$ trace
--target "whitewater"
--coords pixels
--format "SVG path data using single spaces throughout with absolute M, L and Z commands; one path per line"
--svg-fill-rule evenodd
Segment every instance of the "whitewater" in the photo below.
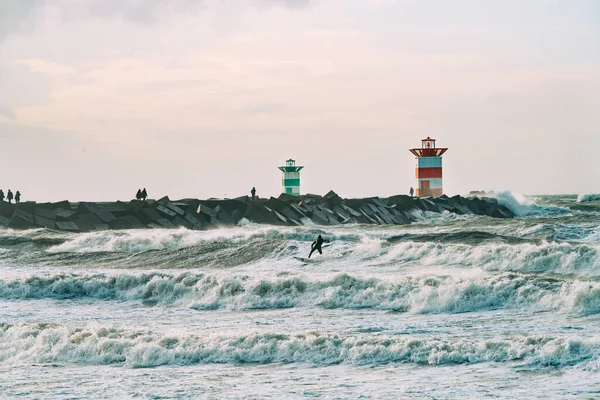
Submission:
M 234 228 L 199 231 L 159 229 L 70 233 L 41 229 L 21 231 L 0 228 L 0 398 L 273 398 L 379 399 L 400 398 L 455 399 L 475 398 L 600 398 L 600 195 L 518 196 L 505 192 L 494 195 L 518 217 L 513 219 L 418 212 L 418 223 L 402 226 L 339 226 L 273 227 L 245 222 Z M 307 256 L 311 242 L 320 234 L 332 243 L 309 264 L 293 258 Z

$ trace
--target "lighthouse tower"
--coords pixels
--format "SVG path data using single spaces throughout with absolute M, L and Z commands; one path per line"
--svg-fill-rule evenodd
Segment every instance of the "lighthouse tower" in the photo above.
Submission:
M 305 167 L 301 166 L 296 166 L 296 162 L 292 159 L 288 159 L 285 166 L 278 167 L 283 172 L 282 183 L 283 188 L 282 189 L 284 193 L 296 196 L 300 196 L 300 171 Z
M 422 197 L 433 196 L 438 197 L 443 195 L 442 180 L 442 155 L 449 149 L 445 148 L 436 148 L 435 139 L 428 137 L 422 140 L 422 147 L 408 150 L 415 155 L 417 160 L 416 171 L 417 184 L 416 193 L 416 197 Z

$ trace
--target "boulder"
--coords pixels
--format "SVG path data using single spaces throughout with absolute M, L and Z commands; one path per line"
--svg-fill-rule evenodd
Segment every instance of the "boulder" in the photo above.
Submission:
M 162 205 L 163 205 L 167 204 L 171 202 L 168 196 L 164 196 L 156 201 L 158 203 Z
M 327 215 L 324 214 L 319 208 L 315 207 L 309 217 L 315 224 L 320 225 L 329 225 L 329 221 Z
M 142 229 L 146 227 L 140 220 L 135 217 L 131 215 L 127 215 L 120 217 L 116 218 L 109 222 L 109 227 L 116 230 L 133 229 Z
M 165 217 L 169 219 L 171 219 L 175 218 L 176 215 L 177 217 L 177 213 L 166 206 L 160 205 L 158 205 L 155 209 L 156 209 L 156 211 L 163 215 Z
M 192 225 L 192 229 L 198 229 L 196 230 L 202 229 L 203 225 L 203 221 L 202 218 L 188 211 L 187 210 L 183 218 L 190 224 Z
M 18 217 L 32 224 L 36 223 L 35 222 L 35 217 L 34 215 L 30 213 L 20 209 L 16 209 L 13 219 Z
M 204 215 L 210 218 L 215 218 L 217 217 L 217 213 L 211 208 L 208 205 L 204 204 L 199 204 L 199 205 L 196 212 L 198 214 Z
M 101 220 L 98 216 L 94 213 L 89 212 L 78 215 L 74 222 L 78 226 L 79 230 L 83 232 L 109 230 L 109 225 Z
M 0 226 L 5 227 L 9 226 L 11 220 L 5 217 L 0 215 Z
M 60 230 L 75 232 L 79 232 L 79 228 L 76 224 L 75 222 L 69 221 L 56 221 L 56 228 Z
M 31 216 L 31 220 L 27 217 L 24 218 L 24 214 L 19 214 L 15 213 L 15 215 L 11 220 L 8 226 L 9 228 L 14 229 L 23 230 L 37 228 L 37 227 L 32 221 L 34 220 L 34 216 L 28 213 L 22 212 Z
M 37 205 L 39 206 L 35 208 L 34 214 L 35 216 L 39 216 L 47 219 L 54 220 L 56 219 L 56 215 L 54 211 L 50 208 L 49 207 L 47 208 L 42 205 Z
M 190 229 L 194 229 L 192 224 L 190 223 L 185 219 L 178 215 L 177 215 L 173 221 L 172 221 L 175 226 L 182 228 Z
M 126 206 L 127 211 L 131 214 L 137 214 L 144 208 L 148 207 L 148 203 L 144 201 L 138 200 L 131 200 Z
M 2 216 L 11 220 L 16 210 L 16 206 L 14 204 L 6 202 L 2 201 L 4 202 L 0 202 L 0 216 Z
M 59 208 L 58 209 L 54 209 L 53 212 L 57 221 L 65 221 L 71 219 L 74 215 L 75 214 L 73 211 Z
M 55 229 L 55 221 L 52 219 L 47 218 L 37 215 L 36 215 L 34 220 L 36 225 L 50 229 Z
M 34 214 L 35 209 L 37 205 L 35 201 L 27 201 L 29 202 L 24 202 L 16 204 L 16 208 L 30 214 Z
M 285 193 L 281 193 L 278 197 L 277 199 L 284 202 L 288 203 L 292 202 L 296 202 L 298 200 L 298 196 L 296 196 L 289 194 Z
M 100 203 L 99 205 L 102 209 L 107 211 L 112 214 L 116 218 L 122 217 L 130 214 L 129 213 L 128 208 L 129 204 L 119 201 L 115 202 Z
M 56 209 L 60 209 L 71 210 L 71 204 L 69 203 L 70 202 L 65 200 L 63 201 L 52 203 L 50 204 L 51 208 L 51 209 L 55 210 Z
M 185 215 L 185 211 L 181 206 L 185 207 L 186 206 L 185 204 L 181 205 L 181 204 L 170 203 L 165 206 L 168 208 L 168 209 L 174 212 L 178 215 L 180 216 L 184 216 Z

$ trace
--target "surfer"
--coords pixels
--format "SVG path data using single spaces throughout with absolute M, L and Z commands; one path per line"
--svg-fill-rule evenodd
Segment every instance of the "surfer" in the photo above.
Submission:
M 322 235 L 318 235 L 317 239 L 312 243 L 311 247 L 311 251 L 308 257 L 309 258 L 310 258 L 314 251 L 317 250 L 318 250 L 319 254 L 322 254 L 322 249 L 321 247 L 324 242 L 325 242 L 329 243 L 330 242 L 325 240 L 320 236 Z

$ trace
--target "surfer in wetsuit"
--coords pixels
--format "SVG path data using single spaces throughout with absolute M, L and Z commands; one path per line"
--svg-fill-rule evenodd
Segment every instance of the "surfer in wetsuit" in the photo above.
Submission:
M 329 243 L 330 242 L 325 240 L 320 236 L 322 235 L 318 235 L 317 240 L 312 243 L 311 247 L 311 251 L 308 257 L 309 258 L 310 258 L 314 251 L 317 250 L 318 250 L 319 254 L 322 254 L 322 250 L 321 247 L 324 242 L 325 242 Z

